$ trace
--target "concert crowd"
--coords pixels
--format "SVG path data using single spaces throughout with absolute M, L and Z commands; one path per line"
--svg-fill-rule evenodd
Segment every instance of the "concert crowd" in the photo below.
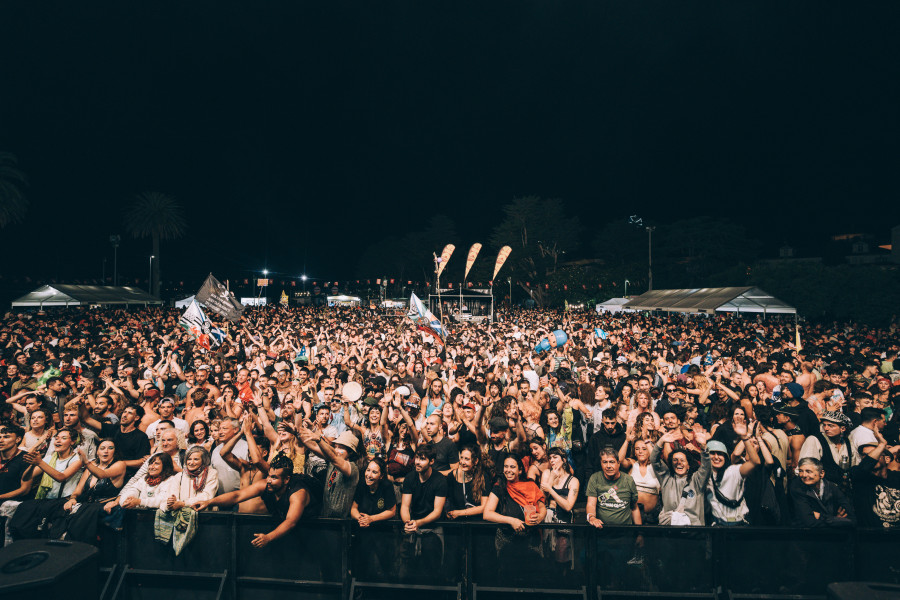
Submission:
M 461 520 L 496 522 L 495 546 L 501 567 L 536 554 L 563 570 L 573 562 L 572 530 L 535 527 L 541 523 L 586 523 L 597 528 L 624 525 L 693 526 L 896 527 L 900 522 L 900 419 L 894 410 L 900 390 L 900 333 L 894 325 L 886 328 L 753 317 L 619 314 L 513 309 L 499 310 L 494 323 L 453 323 L 444 340 L 414 327 L 407 318 L 368 309 L 266 307 L 247 309 L 239 322 L 221 325 L 228 337 L 208 349 L 180 325 L 176 309 L 110 310 L 70 309 L 7 315 L 0 322 L 0 515 L 6 516 L 6 541 L 47 536 L 95 543 L 110 531 L 121 530 L 127 510 L 154 509 L 154 537 L 180 552 L 196 534 L 199 512 L 212 510 L 271 514 L 278 525 L 241 542 L 260 548 L 298 532 L 301 521 L 323 517 L 352 519 L 356 535 L 373 535 L 375 522 L 397 520 L 402 534 L 397 539 L 372 539 L 375 570 L 435 568 L 444 558 L 442 522 Z M 612 559 L 635 560 L 635 539 L 622 550 L 609 546 Z

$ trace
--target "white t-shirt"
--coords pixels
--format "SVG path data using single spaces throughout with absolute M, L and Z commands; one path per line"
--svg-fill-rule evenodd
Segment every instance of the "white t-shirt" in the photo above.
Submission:
M 221 455 L 223 446 L 219 446 L 213 449 L 211 460 L 212 466 L 215 468 L 218 475 L 218 490 L 216 495 L 219 495 L 240 489 L 240 473 L 225 462 Z M 245 439 L 241 439 L 236 444 L 232 452 L 234 456 L 243 460 L 248 460 L 249 454 L 249 450 L 248 445 Z
M 861 461 L 861 455 L 859 451 L 860 446 L 869 445 L 877 445 L 878 441 L 871 429 L 861 425 L 850 431 L 849 440 L 853 453 L 853 464 L 859 464 Z
M 744 519 L 749 511 L 746 502 L 743 498 L 744 492 L 744 477 L 740 474 L 740 465 L 731 465 L 726 468 L 721 481 L 718 485 L 719 491 L 724 497 L 734 500 L 741 498 L 741 504 L 736 508 L 729 508 L 719 502 L 713 490 L 713 480 L 715 474 L 710 475 L 707 498 L 713 515 L 716 519 L 733 522 Z

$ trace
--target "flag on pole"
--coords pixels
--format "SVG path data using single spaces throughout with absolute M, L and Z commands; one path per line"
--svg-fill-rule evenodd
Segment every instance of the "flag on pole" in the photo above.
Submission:
M 802 346 L 799 328 L 799 323 L 795 323 L 795 328 L 796 338 L 795 347 L 797 352 L 803 351 L 803 346 Z
M 210 273 L 195 295 L 196 300 L 215 313 L 232 322 L 237 322 L 240 320 L 244 307 L 226 288 L 223 284 Z
M 474 262 L 482 247 L 482 243 L 474 243 L 471 247 L 468 253 L 467 258 L 464 277 L 464 280 L 467 280 L 468 275 Z
M 224 337 L 224 333 L 213 327 L 195 298 L 182 315 L 179 321 L 179 325 L 185 329 L 198 343 L 202 347 L 208 350 L 212 347 L 211 341 L 217 345 Z M 216 333 L 213 333 L 214 328 Z
M 280 298 L 279 303 L 283 306 L 288 306 L 289 302 L 289 300 L 288 296 L 284 290 L 283 290 L 281 295 Z
M 418 330 L 422 331 L 432 336 L 443 346 L 444 344 L 445 332 L 440 322 L 434 314 L 424 306 L 421 300 L 417 297 L 415 293 L 411 293 L 408 315 Z
M 499 271 L 507 259 L 511 251 L 511 246 L 503 246 L 500 250 L 497 257 L 494 270 L 492 279 L 496 280 L 497 275 Z

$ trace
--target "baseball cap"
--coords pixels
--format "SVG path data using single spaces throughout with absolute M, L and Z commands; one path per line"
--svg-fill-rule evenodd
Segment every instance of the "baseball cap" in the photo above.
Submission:
M 709 453 L 718 452 L 723 454 L 728 455 L 727 447 L 723 442 L 715 440 L 707 442 L 706 448 Z

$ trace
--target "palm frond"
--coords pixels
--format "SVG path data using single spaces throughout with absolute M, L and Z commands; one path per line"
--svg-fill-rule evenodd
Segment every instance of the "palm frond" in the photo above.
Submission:
M 134 196 L 134 201 L 125 213 L 125 227 L 134 238 L 157 237 L 162 240 L 179 238 L 183 236 L 187 228 L 183 207 L 172 197 L 160 192 L 143 192 Z
M 28 183 L 26 176 L 19 168 L 16 156 L 9 152 L 0 152 L 0 227 L 4 227 L 8 224 L 22 222 L 29 203 L 22 190 Z

